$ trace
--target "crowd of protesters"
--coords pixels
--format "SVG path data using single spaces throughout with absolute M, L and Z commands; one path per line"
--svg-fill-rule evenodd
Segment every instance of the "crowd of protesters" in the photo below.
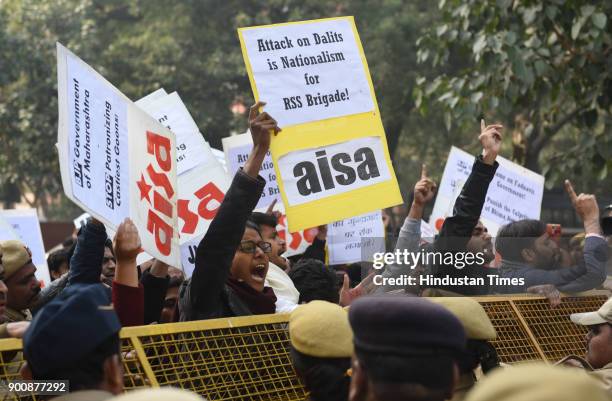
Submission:
M 81 228 L 75 241 L 49 256 L 48 263 L 53 282 L 41 290 L 28 248 L 18 241 L 1 241 L 0 313 L 5 321 L 0 327 L 0 337 L 23 338 L 23 378 L 37 380 L 69 380 L 71 393 L 57 398 L 63 400 L 144 399 L 198 399 L 197 395 L 165 389 L 160 394 L 135 392 L 124 396 L 119 331 L 121 327 L 262 314 L 290 313 L 291 359 L 312 401 L 335 400 L 593 400 L 612 399 L 612 301 L 607 302 L 597 311 L 570 317 L 575 324 L 587 326 L 585 358 L 570 355 L 554 367 L 536 364 L 514 367 L 502 366 L 492 343 L 497 333 L 480 304 L 467 296 L 512 293 L 533 293 L 547 296 L 554 308 L 563 293 L 573 294 L 606 287 L 611 208 L 601 213 L 594 195 L 576 194 L 571 183 L 565 182 L 569 198 L 584 227 L 584 233 L 573 240 L 571 249 L 560 247 L 544 221 L 520 220 L 501 227 L 494 242 L 480 218 L 488 189 L 497 169 L 503 130 L 502 125 L 482 125 L 479 137 L 482 148 L 449 217 L 445 219 L 438 235 L 431 243 L 421 239 L 421 221 L 426 205 L 434 198 L 437 186 L 424 169 L 420 180 L 415 184 L 412 204 L 395 244 L 395 250 L 482 253 L 484 261 L 460 268 L 440 262 L 413 267 L 389 263 L 381 272 L 355 265 L 336 269 L 325 264 L 326 228 L 321 226 L 315 239 L 303 255 L 285 259 L 286 245 L 276 231 L 277 214 L 253 212 L 266 183 L 259 172 L 273 135 L 283 135 L 275 120 L 256 104 L 250 109 L 249 124 L 254 146 L 243 168 L 238 171 L 196 252 L 194 272 L 187 279 L 181 270 L 155 259 L 137 266 L 141 243 L 136 226 L 126 218 L 111 242 L 102 223 L 92 218 Z M 519 279 L 519 285 L 455 285 L 451 279 L 438 286 L 373 285 L 374 274 L 388 279 L 429 275 L 437 278 L 488 277 Z

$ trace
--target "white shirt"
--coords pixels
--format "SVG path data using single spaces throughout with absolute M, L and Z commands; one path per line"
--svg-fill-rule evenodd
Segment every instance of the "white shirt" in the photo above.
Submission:
M 300 295 L 293 282 L 284 270 L 271 262 L 270 261 L 265 283 L 265 285 L 272 288 L 277 298 L 276 305 L 276 313 L 288 313 L 297 307 Z

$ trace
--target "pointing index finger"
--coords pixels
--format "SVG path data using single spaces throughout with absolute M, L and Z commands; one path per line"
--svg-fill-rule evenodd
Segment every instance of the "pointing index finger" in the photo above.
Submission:
M 565 188 L 569 196 L 572 203 L 573 204 L 576 202 L 577 198 L 577 196 L 570 181 L 569 180 L 565 180 Z
M 484 131 L 486 127 L 485 121 L 486 120 L 482 119 L 480 121 L 481 128 L 481 132 L 483 132 Z
M 427 178 L 427 167 L 425 163 L 422 164 L 421 179 L 423 179 Z
M 348 274 L 344 274 L 343 278 L 343 282 L 342 289 L 344 291 L 348 291 L 350 288 L 350 282 Z
M 277 201 L 276 197 L 270 204 L 267 209 L 266 212 L 266 214 L 272 214 L 273 212 L 274 207 Z

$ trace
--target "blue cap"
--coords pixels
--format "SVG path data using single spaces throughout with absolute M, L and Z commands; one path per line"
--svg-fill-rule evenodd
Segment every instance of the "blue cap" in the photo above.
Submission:
M 399 296 L 375 296 L 361 298 L 353 302 L 349 310 L 349 319 L 354 335 L 354 343 L 356 351 L 365 351 L 380 354 L 402 355 L 406 356 L 427 355 L 443 353 L 460 354 L 465 350 L 466 338 L 462 324 L 452 313 L 443 307 L 423 298 Z
M 23 350 L 25 358 L 33 371 L 38 376 L 43 376 L 58 369 L 70 368 L 112 335 L 118 333 L 121 327 L 119 320 L 110 301 L 108 290 L 101 284 L 79 285 L 68 287 L 52 301 L 47 304 L 38 312 L 25 333 L 23 340 Z

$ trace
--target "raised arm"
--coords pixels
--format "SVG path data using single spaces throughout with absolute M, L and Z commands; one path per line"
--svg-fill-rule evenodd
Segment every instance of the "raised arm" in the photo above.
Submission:
M 455 203 L 452 216 L 446 218 L 440 232 L 436 245 L 437 250 L 460 250 L 465 248 L 480 217 L 490 182 L 491 182 L 499 165 L 495 160 L 501 147 L 502 139 L 501 131 L 502 126 L 497 124 L 486 126 L 481 120 L 481 132 L 479 139 L 483 147 L 482 154 L 477 157 L 470 174 Z
M 100 283 L 100 278 L 102 271 L 102 266 L 104 255 L 104 250 L 107 234 L 104 225 L 99 221 L 91 217 L 87 223 L 80 231 L 77 238 L 77 242 L 74 253 L 70 261 L 70 268 L 69 272 L 68 285 L 77 284 L 89 284 Z
M 327 230 L 327 225 L 322 225 L 317 227 L 317 233 L 313 241 L 306 249 L 302 257 L 304 259 L 314 259 L 319 260 L 324 263 L 326 262 L 325 248 L 326 244 Z
M 406 251 L 410 253 L 418 251 L 421 237 L 420 227 L 424 209 L 427 203 L 433 199 L 437 188 L 436 183 L 428 177 L 426 167 L 423 163 L 420 180 L 414 185 L 414 198 L 411 207 L 403 225 L 400 230 L 396 245 L 394 251 L 402 253 Z M 386 266 L 382 276 L 384 278 L 397 278 L 403 275 L 414 276 L 419 276 L 419 269 L 414 266 L 406 264 L 391 264 Z M 378 288 L 376 292 L 386 292 L 399 289 L 397 286 L 384 285 Z M 418 286 L 411 286 L 408 291 L 415 294 L 419 292 Z
M 546 275 L 537 279 L 554 284 L 558 290 L 567 293 L 573 293 L 585 291 L 596 288 L 606 280 L 606 264 L 608 256 L 607 244 L 602 234 L 599 219 L 599 208 L 595 196 L 588 194 L 576 194 L 570 181 L 566 179 L 565 186 L 575 211 L 583 221 L 586 236 L 583 254 L 585 264 L 546 272 Z M 526 281 L 530 281 L 529 275 Z
M 114 241 L 114 250 L 117 261 L 115 276 L 112 285 L 112 298 L 114 306 L 122 326 L 129 326 L 142 325 L 144 322 L 144 294 L 142 285 L 139 284 L 136 258 L 141 249 L 141 242 L 137 228 L 128 217 L 119 226 Z
M 119 225 L 114 241 L 114 250 L 117 262 L 114 281 L 119 284 L 132 287 L 139 287 L 138 274 L 136 260 L 137 256 L 141 249 L 141 242 L 137 228 L 128 217 Z
M 195 267 L 190 282 L 181 295 L 181 303 L 187 302 L 191 308 L 195 308 L 201 312 L 217 310 L 221 292 L 230 273 L 230 269 L 234 255 L 242 238 L 247 220 L 257 203 L 265 185 L 265 180 L 258 175 L 262 163 L 270 145 L 270 132 L 278 133 L 280 130 L 273 119 L 265 112 L 259 114 L 259 109 L 266 104 L 259 102 L 250 108 L 249 123 L 254 146 L 243 169 L 238 171 L 203 239 L 198 246 L 196 253 Z

